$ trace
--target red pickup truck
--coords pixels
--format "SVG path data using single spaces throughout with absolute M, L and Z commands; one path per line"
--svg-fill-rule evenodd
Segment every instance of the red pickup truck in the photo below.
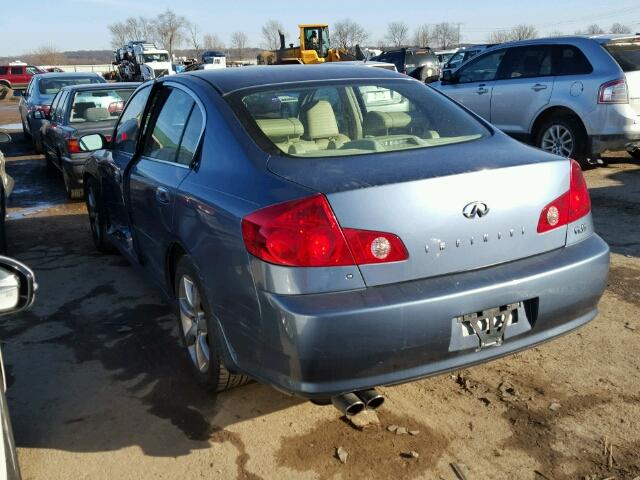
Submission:
M 0 87 L 5 86 L 14 89 L 25 89 L 34 74 L 45 73 L 37 67 L 25 64 L 19 65 L 0 65 Z

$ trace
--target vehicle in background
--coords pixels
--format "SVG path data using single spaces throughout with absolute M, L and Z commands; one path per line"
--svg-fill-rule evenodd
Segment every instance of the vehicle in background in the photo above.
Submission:
M 436 51 L 435 54 L 442 68 L 445 65 L 458 50 L 459 49 L 452 49 L 448 50 Z
M 205 67 L 205 69 L 216 68 L 226 68 L 226 56 L 223 52 L 215 51 L 205 51 L 202 55 L 202 63 L 206 65 L 211 65 L 211 67 Z
M 478 44 L 457 49 L 453 55 L 442 65 L 442 72 L 447 71 L 445 70 L 451 71 L 455 70 L 463 64 L 483 51 L 494 46 L 496 44 Z
M 0 256 L 0 316 L 15 314 L 28 308 L 34 303 L 37 287 L 34 274 L 27 266 L 11 258 Z M 6 395 L 7 386 L 4 362 L 0 351 L 1 384 L 0 389 L 0 421 L 2 433 L 2 439 L 0 443 L 0 456 L 4 465 L 0 467 L 0 478 L 10 480 L 20 480 L 21 476 Z
M 64 72 L 64 70 L 58 67 L 49 67 L 45 68 L 46 71 L 52 73 L 60 73 Z
M 0 87 L 5 87 L 17 90 L 24 89 L 29 83 L 34 75 L 44 73 L 44 71 L 33 65 L 19 64 L 10 64 L 6 65 L 0 65 Z
M 640 35 L 598 35 L 549 38 L 521 41 L 498 45 L 474 58 L 452 73 L 445 72 L 442 81 L 433 85 L 504 131 L 549 152 L 580 160 L 595 159 L 604 151 L 626 149 L 636 160 L 640 158 Z
M 83 194 L 82 187 L 84 163 L 89 154 L 82 151 L 79 144 L 79 137 L 92 133 L 98 133 L 109 136 L 125 104 L 139 83 L 105 83 L 101 84 L 68 86 L 61 89 L 53 100 L 49 114 L 43 122 L 41 129 L 41 135 L 44 153 L 50 165 L 57 167 L 62 173 L 66 192 L 70 199 L 81 199 Z M 39 118 L 42 112 L 37 112 Z
M 113 65 L 117 67 L 117 75 L 118 81 L 125 82 L 139 82 L 153 79 L 175 74 L 170 57 L 169 52 L 163 49 L 159 49 L 155 44 L 142 41 L 131 41 L 125 46 L 114 51 L 114 60 Z
M 54 97 L 62 87 L 70 85 L 107 83 L 105 79 L 97 73 L 44 73 L 39 75 L 34 76 L 25 90 L 19 103 L 18 107 L 25 139 L 30 140 L 36 153 L 42 153 L 42 145 L 40 137 L 40 130 L 43 121 L 43 117 L 35 118 L 34 114 L 39 111 L 42 112 L 44 117 L 49 113 L 50 106 Z
M 394 64 L 398 72 L 408 75 L 421 81 L 428 83 L 436 81 L 440 78 L 440 66 L 437 58 L 431 49 L 427 47 L 425 48 L 401 48 L 385 51 L 381 54 L 377 56 L 371 57 L 371 61 L 385 62 Z
M 372 68 L 381 68 L 387 70 L 396 72 L 397 70 L 394 64 L 390 63 L 377 61 L 373 60 L 356 60 L 352 61 L 335 62 L 326 64 L 324 65 L 331 66 L 360 66 Z
M 12 177 L 6 173 L 6 164 L 3 152 L 0 149 L 0 254 L 5 254 L 7 249 L 5 225 L 6 217 L 7 201 L 11 194 L 14 186 L 14 181 Z M 11 142 L 11 136 L 4 132 L 0 132 L 0 144 L 3 144 Z
M 389 70 L 359 67 L 298 65 L 205 71 L 159 79 L 140 86 L 128 102 L 109 140 L 97 134 L 81 137 L 80 145 L 96 151 L 85 163 L 85 195 L 93 241 L 100 251 L 115 247 L 175 302 L 186 357 L 199 384 L 210 390 L 222 390 L 255 378 L 302 397 L 333 401 L 350 414 L 361 408 L 372 387 L 410 381 L 515 353 L 568 332 L 592 320 L 607 282 L 609 248 L 594 232 L 588 191 L 578 163 L 519 143 L 425 84 Z

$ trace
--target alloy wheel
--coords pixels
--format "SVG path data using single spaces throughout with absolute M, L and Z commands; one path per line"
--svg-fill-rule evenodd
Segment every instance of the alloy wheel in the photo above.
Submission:
M 574 149 L 574 140 L 572 132 L 566 127 L 560 124 L 553 124 L 544 133 L 542 138 L 541 145 L 542 149 L 551 153 L 565 157 L 570 157 Z
M 200 293 L 196 284 L 188 275 L 182 275 L 179 282 L 179 292 L 178 296 L 182 331 L 187 348 L 191 359 L 196 368 L 203 373 L 208 371 L 210 363 L 210 352 L 208 340 L 208 328 L 205 313 L 202 307 L 202 301 Z

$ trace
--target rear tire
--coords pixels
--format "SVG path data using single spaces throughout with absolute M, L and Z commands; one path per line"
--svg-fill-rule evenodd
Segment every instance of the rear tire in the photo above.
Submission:
M 178 325 L 186 357 L 196 381 L 206 391 L 221 392 L 247 383 L 251 380 L 245 375 L 231 373 L 221 362 L 220 347 L 220 341 L 217 337 L 217 328 L 211 312 L 210 306 L 196 268 L 188 255 L 183 255 L 177 262 L 174 282 Z
M 535 139 L 535 145 L 539 148 L 550 153 L 574 159 L 582 163 L 586 160 L 587 154 L 587 135 L 579 121 L 575 116 L 569 115 L 561 115 L 552 117 L 544 121 L 537 131 Z

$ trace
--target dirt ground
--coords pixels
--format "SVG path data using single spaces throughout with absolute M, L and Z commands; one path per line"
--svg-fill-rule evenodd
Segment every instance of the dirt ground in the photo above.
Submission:
M 16 179 L 7 225 L 10 254 L 34 267 L 40 288 L 33 310 L 0 322 L 0 336 L 10 384 L 8 399 L 24 479 L 171 479 L 228 478 L 251 479 L 407 478 L 456 479 L 453 463 L 466 479 L 633 479 L 640 474 L 640 300 L 640 167 L 623 155 L 609 157 L 610 165 L 587 172 L 597 230 L 612 247 L 611 277 L 596 320 L 569 336 L 507 358 L 447 375 L 382 390 L 388 399 L 380 413 L 382 427 L 361 432 L 347 425 L 333 407 L 318 407 L 256 383 L 216 396 L 201 392 L 191 381 L 180 350 L 171 307 L 119 255 L 99 255 L 92 246 L 84 204 L 65 201 L 61 176 L 48 174 L 43 157 L 34 156 L 20 133 L 15 133 L 13 143 L 4 149 L 8 159 L 7 171 Z M 0 101 L 0 125 L 16 121 L 15 105 Z M 419 431 L 417 435 L 398 435 L 386 430 L 391 424 Z M 339 446 L 349 454 L 344 465 L 335 456 Z M 417 451 L 417 459 L 405 454 Z

